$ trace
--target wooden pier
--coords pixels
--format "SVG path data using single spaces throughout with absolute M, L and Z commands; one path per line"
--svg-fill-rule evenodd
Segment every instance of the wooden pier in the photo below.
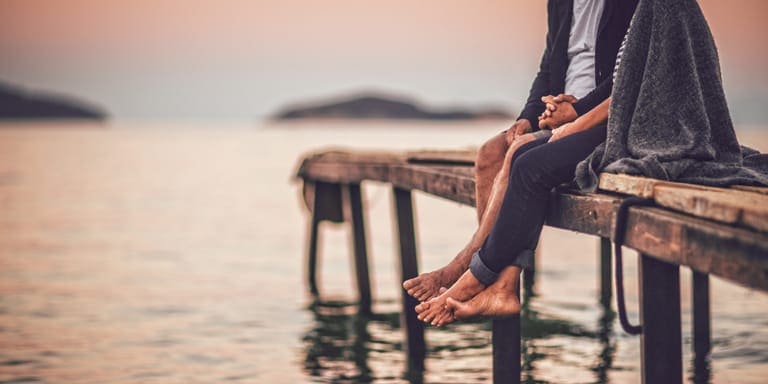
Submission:
M 683 379 L 679 267 L 692 269 L 694 361 L 705 362 L 710 350 L 709 274 L 749 288 L 768 292 L 768 189 L 751 187 L 715 188 L 668 182 L 623 175 L 603 174 L 600 178 L 600 193 L 585 194 L 565 188 L 554 189 L 546 225 L 596 236 L 600 239 L 600 300 L 605 305 L 611 300 L 611 241 L 615 239 L 616 214 L 621 203 L 630 195 L 652 200 L 653 206 L 629 207 L 623 245 L 639 251 L 642 383 L 681 383 Z M 361 183 L 365 181 L 391 184 L 394 196 L 400 253 L 400 277 L 402 281 L 418 275 L 417 252 L 411 190 L 417 190 L 471 206 L 475 205 L 473 164 L 475 153 L 471 151 L 366 152 L 334 150 L 315 153 L 303 159 L 296 175 L 302 180 L 305 201 L 311 213 L 307 267 L 307 280 L 310 292 L 319 295 L 316 281 L 318 228 L 321 221 L 351 224 L 353 234 L 353 252 L 360 312 L 371 312 L 371 296 Z M 493 375 L 495 383 L 520 383 L 521 331 L 520 316 L 493 320 Z M 402 290 L 402 323 L 406 334 L 409 371 L 423 371 L 426 352 L 423 327 L 413 309 L 417 302 Z

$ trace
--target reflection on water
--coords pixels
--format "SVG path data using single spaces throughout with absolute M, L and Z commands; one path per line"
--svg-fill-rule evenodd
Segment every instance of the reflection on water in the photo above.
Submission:
M 394 359 L 390 363 L 397 364 L 403 357 L 395 355 L 403 350 L 403 344 L 399 341 L 387 340 L 386 335 L 399 331 L 399 315 L 395 313 L 365 315 L 357 314 L 356 308 L 351 303 L 335 302 L 318 302 L 309 307 L 314 317 L 313 327 L 303 336 L 306 354 L 304 368 L 310 376 L 326 379 L 332 381 L 371 382 L 375 378 L 369 363 L 372 355 L 380 363 L 388 357 Z M 381 332 L 381 338 L 377 333 L 372 333 L 371 329 Z
M 423 372 L 404 373 L 406 360 L 399 312 L 393 311 L 370 314 L 359 314 L 354 302 L 332 301 L 316 301 L 307 309 L 313 314 L 313 323 L 305 333 L 302 340 L 305 345 L 304 368 L 308 375 L 330 382 L 352 382 L 357 383 L 403 381 L 419 383 L 424 381 Z M 574 322 L 543 313 L 536 309 L 534 287 L 530 282 L 523 298 L 521 317 L 523 332 L 522 355 L 522 383 L 551 383 L 537 376 L 537 363 L 543 361 L 560 360 L 565 352 L 563 347 L 547 342 L 553 339 L 580 339 L 599 345 L 594 356 L 582 355 L 582 367 L 594 371 L 594 383 L 608 383 L 608 372 L 613 369 L 613 361 L 616 345 L 613 333 L 615 314 L 609 306 L 603 306 L 595 330 L 590 330 Z M 434 328 L 428 329 L 428 337 L 437 334 L 436 343 L 427 343 L 427 365 L 436 360 L 454 359 L 458 362 L 465 358 L 487 353 L 490 346 L 491 322 L 481 320 L 438 329 Z M 430 372 L 429 382 L 487 382 L 490 378 L 480 367 L 448 365 L 453 367 L 440 372 Z M 373 368 L 374 364 L 383 369 Z

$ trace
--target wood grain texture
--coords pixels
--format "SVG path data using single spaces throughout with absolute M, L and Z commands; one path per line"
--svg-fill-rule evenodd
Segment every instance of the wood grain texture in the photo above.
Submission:
M 663 181 L 628 175 L 601 174 L 599 186 L 601 190 L 655 199 L 656 204 L 676 211 L 729 224 L 745 227 L 761 231 L 768 232 L 768 195 L 754 192 L 750 190 L 711 187 Z

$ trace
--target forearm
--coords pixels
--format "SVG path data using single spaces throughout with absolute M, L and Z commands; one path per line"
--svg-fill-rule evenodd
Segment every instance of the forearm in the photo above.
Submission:
M 610 97 L 613 84 L 612 78 L 608 78 L 599 84 L 596 88 L 586 95 L 573 105 L 578 115 L 581 116 L 597 107 L 601 102 Z
M 582 131 L 594 128 L 594 127 L 599 126 L 607 122 L 611 98 L 609 97 L 595 107 L 576 119 L 573 124 L 576 131 Z

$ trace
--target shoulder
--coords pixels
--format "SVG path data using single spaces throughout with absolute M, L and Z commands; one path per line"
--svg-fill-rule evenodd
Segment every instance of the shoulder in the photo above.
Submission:
M 553 12 L 560 8 L 565 0 L 548 0 L 547 3 L 547 9 L 550 14 L 553 15 L 557 12 Z
M 547 8 L 548 16 L 551 20 L 555 20 L 560 19 L 565 17 L 572 12 L 573 6 L 573 0 L 547 0 Z

